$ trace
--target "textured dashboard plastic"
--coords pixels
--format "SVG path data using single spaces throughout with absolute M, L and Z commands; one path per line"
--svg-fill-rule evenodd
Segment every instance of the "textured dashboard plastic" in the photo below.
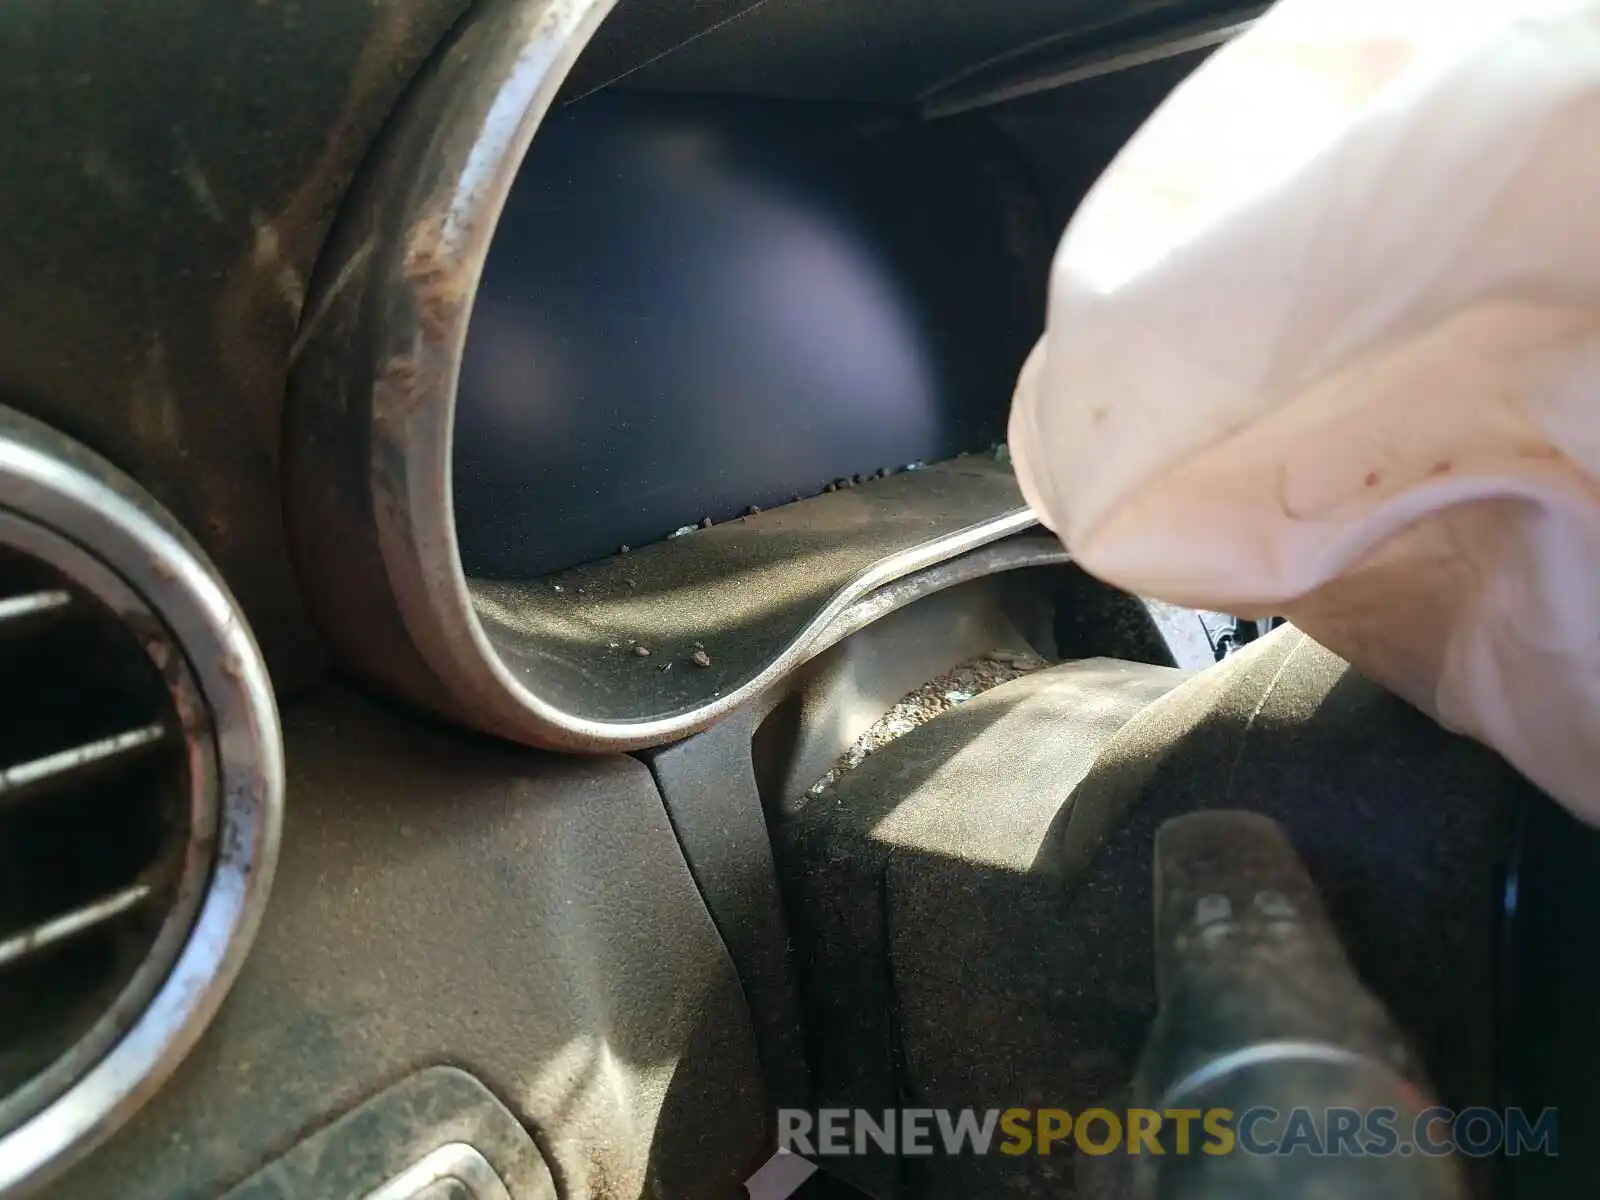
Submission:
M 422 727 L 330 688 L 285 710 L 288 810 L 274 900 L 227 1004 L 188 1060 L 125 1128 L 61 1180 L 55 1195 L 80 1200 L 211 1200 L 402 1077 L 436 1064 L 454 1064 L 479 1078 L 531 1132 L 562 1196 L 599 1200 L 632 1200 L 648 1192 L 672 1197 L 731 1198 L 769 1152 L 763 1089 L 748 1007 L 724 946 L 703 905 L 647 768 L 628 757 L 558 757 Z M 482 1138 L 479 1146 L 512 1183 L 515 1170 Z M 312 1193 L 345 1200 L 345 1191 Z
M 399 1082 L 314 1135 L 228 1193 L 224 1200 L 338 1200 L 360 1197 L 370 1200 L 420 1200 L 439 1195 L 470 1200 L 556 1200 L 558 1193 L 542 1154 L 512 1113 L 478 1080 L 457 1068 L 433 1066 Z

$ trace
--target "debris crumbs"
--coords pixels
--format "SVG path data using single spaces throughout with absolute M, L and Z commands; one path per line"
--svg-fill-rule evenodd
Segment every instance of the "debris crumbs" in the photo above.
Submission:
M 650 656 L 652 652 L 649 647 L 642 644 L 635 644 L 632 650 L 633 654 L 638 657 L 645 658 Z
M 883 467 L 873 470 L 837 478 L 823 485 L 819 494 L 830 494 L 891 477 L 902 472 L 913 472 L 925 469 L 927 464 L 919 459 L 899 467 Z M 716 522 L 707 515 L 696 523 L 679 527 L 666 535 L 667 539 L 679 538 L 696 531 L 713 528 Z M 1009 465 L 1011 460 L 1008 446 L 1004 443 L 994 443 L 986 450 L 973 451 L 974 455 L 988 453 L 998 462 Z M 746 507 L 736 519 L 742 519 L 761 514 L 762 506 L 753 504 Z M 807 496 L 796 491 L 789 498 L 788 503 L 799 503 Z M 626 544 L 619 547 L 618 554 L 629 554 L 633 548 Z
M 696 667 L 707 668 L 712 665 L 712 661 L 708 653 L 703 649 L 695 649 L 691 656 L 691 661 Z
M 1046 667 L 1050 664 L 1034 652 L 1001 648 L 959 665 L 904 697 L 862 735 L 809 790 L 811 796 L 819 796 L 878 750 L 938 716 L 997 686 Z

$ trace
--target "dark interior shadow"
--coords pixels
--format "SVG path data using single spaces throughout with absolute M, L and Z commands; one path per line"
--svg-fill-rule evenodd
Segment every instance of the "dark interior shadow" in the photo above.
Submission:
M 1164 819 L 1200 808 L 1229 806 L 1264 813 L 1282 823 L 1316 881 L 1359 975 L 1390 1009 L 1425 1061 L 1444 1104 L 1497 1104 L 1497 935 L 1507 816 L 1533 791 L 1489 750 L 1453 735 L 1312 645 L 1292 662 L 1290 632 L 1154 702 L 1109 741 L 1068 803 L 1057 771 L 1037 774 L 1038 805 L 1018 820 L 973 820 L 1021 757 L 1013 721 L 1020 703 L 1000 690 L 957 740 L 940 740 L 934 723 L 879 753 L 894 756 L 780 830 L 778 850 L 808 1029 L 808 1052 L 818 1105 L 1084 1108 L 1114 1096 L 1130 1076 L 1154 1010 L 1151 866 L 1154 833 Z M 938 1162 L 851 1159 L 842 1172 L 881 1194 L 925 1198 L 1073 1194 L 1070 1159 L 990 1156 Z M 1047 736 L 1065 759 L 1080 736 L 1089 708 L 1057 713 Z M 1493 1165 L 1473 1167 L 1476 1195 L 1489 1195 Z M 1003 788 L 1016 806 L 1028 795 L 1015 779 Z
M 1600 831 L 1586 825 L 1551 800 L 1529 803 L 1517 835 L 1515 860 L 1503 894 L 1506 912 L 1502 990 L 1506 1030 L 1501 1053 L 1504 1103 L 1535 1116 L 1552 1107 L 1559 1112 L 1559 1147 L 1565 1152 L 1553 1157 L 1529 1153 L 1507 1161 L 1507 1195 L 1517 1200 L 1575 1200 L 1600 1194 L 1600 1159 L 1584 1151 L 1600 1132 L 1600 1092 L 1594 1087 L 1595 1067 L 1600 1057 L 1600 929 L 1593 920 L 1595 889 L 1600 877 Z

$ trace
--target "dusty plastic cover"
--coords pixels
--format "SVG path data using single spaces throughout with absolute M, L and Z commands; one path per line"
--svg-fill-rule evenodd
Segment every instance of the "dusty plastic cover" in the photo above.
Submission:
M 1584 787 L 1600 767 L 1600 214 L 1600 3 L 1563 0 L 1287 0 L 1183 83 L 1121 153 L 1078 210 L 1054 261 L 1047 332 L 1022 370 L 1011 420 L 1010 443 L 1027 499 L 1087 569 L 1128 590 L 1195 607 L 1257 615 L 1278 612 L 1449 727 L 1484 740 L 1582 817 L 1600 823 L 1600 792 Z

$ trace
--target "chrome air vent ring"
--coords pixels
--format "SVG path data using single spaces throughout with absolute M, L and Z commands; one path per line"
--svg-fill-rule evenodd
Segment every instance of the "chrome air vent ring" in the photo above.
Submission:
M 114 1130 L 155 1090 L 197 1040 L 235 975 L 255 930 L 276 860 L 283 786 L 281 737 L 270 685 L 254 641 L 221 581 L 180 529 L 138 486 L 78 445 L 30 419 L 0 407 L 0 1196 L 42 1183 Z

